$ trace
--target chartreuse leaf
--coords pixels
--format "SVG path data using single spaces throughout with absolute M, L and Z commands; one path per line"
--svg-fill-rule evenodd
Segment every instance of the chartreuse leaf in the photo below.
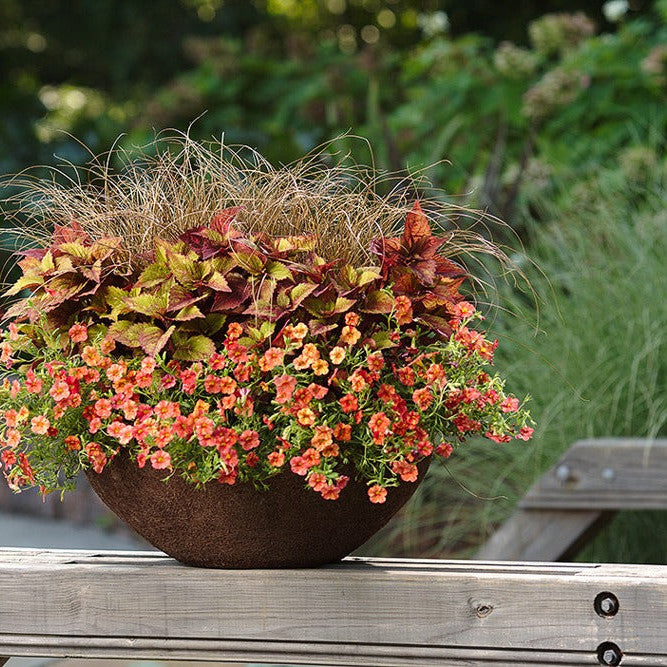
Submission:
M 138 347 L 139 344 L 137 335 L 132 335 L 132 331 L 133 323 L 127 320 L 119 320 L 111 325 L 108 331 L 108 335 L 115 340 L 120 343 L 130 347 Z
M 215 291 L 231 292 L 231 289 L 227 281 L 222 274 L 218 271 L 214 271 L 206 280 L 206 285 Z
M 377 269 L 373 268 L 363 268 L 359 270 L 357 281 L 357 286 L 363 286 L 377 279 L 381 278 L 381 274 Z
M 390 332 L 386 331 L 381 331 L 374 333 L 371 337 L 374 341 L 376 343 L 377 349 L 383 349 L 393 347 L 397 344 L 393 342 L 390 337 Z
M 265 263 L 265 260 L 260 255 L 253 253 L 234 252 L 234 256 L 238 265 L 239 266 L 247 271 L 252 275 L 257 275 L 263 272 Z
M 55 269 L 55 265 L 52 254 L 49 250 L 42 259 L 40 263 L 40 267 L 41 271 L 46 273 Z
M 135 284 L 138 287 L 151 287 L 159 284 L 169 277 L 172 274 L 166 264 L 161 262 L 155 262 L 146 267 Z
M 175 359 L 186 361 L 198 361 L 206 359 L 215 352 L 215 344 L 210 338 L 201 335 L 187 337 L 183 336 L 175 337 L 173 342 L 175 346 L 173 355 Z
M 270 276 L 276 280 L 292 279 L 292 273 L 285 264 L 273 260 L 269 260 L 266 264 L 265 269 L 269 276 Z
M 378 314 L 386 314 L 391 312 L 394 306 L 394 297 L 385 291 L 376 290 L 368 293 L 365 301 L 359 309 L 363 312 Z
M 178 253 L 169 251 L 168 256 L 168 265 L 175 279 L 182 285 L 189 288 L 195 281 L 202 279 L 201 266 L 197 256 L 193 251 L 186 255 L 182 255 Z
M 133 297 L 125 297 L 125 304 L 129 307 L 131 311 L 145 315 L 149 317 L 157 317 L 165 314 L 168 307 L 168 292 L 153 294 L 143 293 Z
M 312 283 L 301 283 L 293 287 L 290 293 L 290 298 L 292 303 L 292 307 L 295 308 L 299 306 L 305 298 L 306 299 L 317 287 L 317 285 Z
M 39 275 L 25 275 L 20 277 L 19 277 L 12 287 L 2 295 L 6 297 L 15 295 L 25 289 L 38 287 L 44 283 L 44 278 Z
M 203 318 L 205 316 L 202 312 L 195 304 L 191 304 L 182 308 L 177 314 L 174 318 L 174 320 L 179 321 L 187 321 L 199 318 Z
M 75 241 L 60 244 L 58 247 L 59 251 L 80 259 L 86 260 L 90 260 L 90 249 L 79 242 Z
M 139 345 L 148 355 L 153 356 L 157 355 L 167 343 L 175 329 L 174 324 L 165 331 L 156 326 L 149 324 L 135 324 L 133 332 L 136 333 Z

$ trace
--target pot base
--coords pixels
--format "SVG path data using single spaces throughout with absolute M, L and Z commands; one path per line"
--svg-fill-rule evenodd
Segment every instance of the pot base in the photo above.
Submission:
M 200 490 L 176 475 L 164 483 L 165 473 L 149 468 L 141 469 L 125 455 L 120 454 L 100 473 L 86 471 L 91 486 L 109 508 L 151 544 L 186 565 L 217 568 L 295 568 L 312 567 L 338 561 L 360 546 L 388 522 L 413 494 L 419 483 L 404 483 L 389 489 L 386 502 L 378 505 L 369 502 L 366 484 L 351 479 L 338 500 L 328 501 L 304 486 L 304 479 L 288 471 L 269 479 L 269 491 L 258 491 L 249 483 L 238 483 L 232 486 L 211 482 Z M 421 479 L 429 466 L 426 461 L 419 465 Z

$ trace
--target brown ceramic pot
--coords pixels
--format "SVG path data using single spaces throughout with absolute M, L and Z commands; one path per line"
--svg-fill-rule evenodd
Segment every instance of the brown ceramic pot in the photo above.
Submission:
M 316 493 L 304 488 L 304 480 L 288 471 L 271 479 L 268 491 L 258 491 L 250 484 L 223 485 L 213 481 L 200 490 L 175 475 L 167 483 L 163 482 L 164 472 L 148 468 L 140 469 L 126 456 L 120 455 L 99 474 L 88 470 L 87 475 L 92 487 L 109 508 L 151 544 L 184 564 L 203 567 L 240 568 L 312 567 L 340 560 L 362 544 L 389 521 L 416 490 L 418 483 L 403 483 L 398 487 L 390 489 L 385 504 L 369 503 L 366 484 L 351 479 L 338 500 L 329 502 Z M 429 462 L 420 463 L 420 479 L 425 473 Z

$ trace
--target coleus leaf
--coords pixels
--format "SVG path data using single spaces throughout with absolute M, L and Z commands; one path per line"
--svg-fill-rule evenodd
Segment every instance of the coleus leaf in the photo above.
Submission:
M 192 304 L 184 307 L 180 310 L 174 318 L 175 321 L 189 321 L 191 320 L 205 317 L 204 314 L 196 305 Z
M 231 288 L 229 284 L 223 275 L 218 271 L 214 271 L 209 277 L 205 279 L 205 285 L 215 291 L 222 292 L 230 292 Z
M 136 335 L 139 347 L 147 354 L 151 356 L 157 355 L 164 347 L 175 330 L 174 324 L 165 331 L 154 325 L 148 324 L 140 323 L 133 325 L 133 335 Z
M 289 293 L 292 309 L 296 309 L 300 304 L 318 288 L 318 284 L 308 283 L 300 283 L 292 288 Z
M 359 311 L 374 314 L 388 314 L 394 309 L 394 297 L 386 291 L 379 290 L 375 290 L 368 293 L 365 300 L 359 308 Z
M 53 237 L 53 245 L 58 245 L 69 242 L 78 241 L 85 243 L 90 243 L 91 239 L 76 220 L 73 219 L 68 225 L 55 225 Z
M 173 357 L 178 360 L 189 361 L 201 361 L 206 359 L 212 355 L 215 351 L 215 344 L 211 339 L 203 335 L 198 335 L 194 336 L 181 336 L 173 338 L 174 348 Z
M 403 237 L 404 245 L 411 246 L 423 238 L 432 236 L 431 228 L 427 218 L 422 209 L 418 200 L 414 203 L 412 211 L 407 214 L 404 228 Z
M 91 257 L 90 248 L 77 241 L 72 241 L 63 243 L 57 246 L 59 252 L 67 254 L 82 260 L 89 261 Z
M 136 296 L 129 297 L 125 297 L 125 304 L 131 311 L 145 315 L 149 317 L 158 317 L 164 315 L 167 311 L 169 303 L 168 296 L 168 291 L 156 294 L 142 293 Z
M 241 206 L 227 208 L 216 213 L 210 223 L 210 228 L 225 236 L 229 233 L 232 224 L 243 207 Z
M 148 266 L 143 270 L 135 284 L 136 287 L 152 287 L 161 283 L 168 278 L 172 274 L 166 263 L 162 262 L 154 262 Z
M 266 264 L 265 269 L 266 273 L 272 278 L 276 280 L 283 280 L 292 278 L 292 273 L 288 267 L 284 264 L 277 261 L 269 260 Z

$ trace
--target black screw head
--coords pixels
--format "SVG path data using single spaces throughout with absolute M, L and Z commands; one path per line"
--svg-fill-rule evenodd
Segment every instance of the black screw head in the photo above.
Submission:
M 618 646 L 612 642 L 603 642 L 598 646 L 597 653 L 598 660 L 600 665 L 615 666 L 620 665 L 623 655 L 623 654 Z
M 594 601 L 594 609 L 598 615 L 604 618 L 610 618 L 617 614 L 619 610 L 619 602 L 617 597 L 611 592 L 601 592 L 596 597 Z

